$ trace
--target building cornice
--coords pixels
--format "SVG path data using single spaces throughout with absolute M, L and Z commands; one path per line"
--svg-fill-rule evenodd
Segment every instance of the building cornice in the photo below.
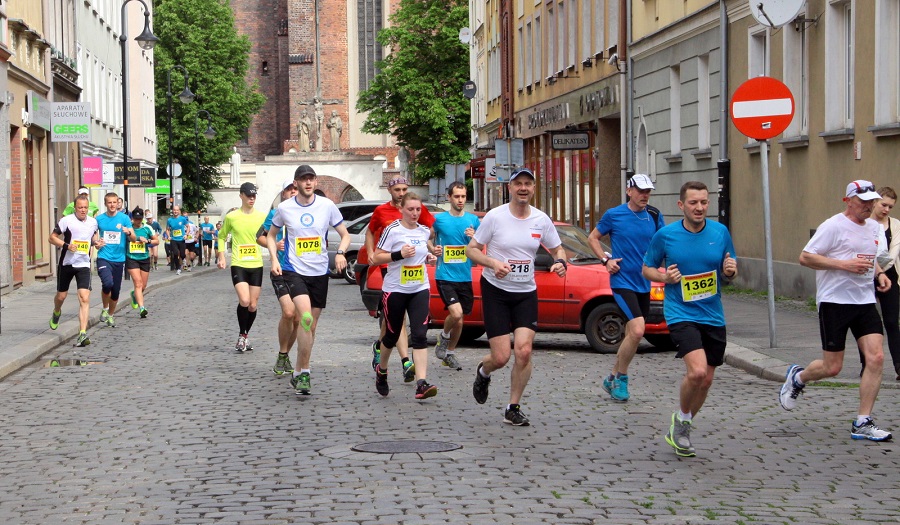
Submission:
M 50 89 L 50 86 L 44 82 L 38 79 L 28 72 L 22 69 L 14 62 L 9 62 L 8 75 L 11 80 L 19 82 L 29 88 L 44 94 L 48 93 Z
M 719 16 L 718 9 L 712 9 L 719 4 L 715 2 L 684 18 L 670 24 L 632 43 L 629 49 L 631 57 L 636 60 L 640 59 L 646 56 L 688 40 L 719 25 Z

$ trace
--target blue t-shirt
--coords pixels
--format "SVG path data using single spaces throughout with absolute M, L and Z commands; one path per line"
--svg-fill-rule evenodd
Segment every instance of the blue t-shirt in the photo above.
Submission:
M 620 271 L 610 275 L 610 283 L 612 288 L 622 288 L 641 293 L 648 293 L 650 289 L 650 282 L 642 276 L 643 259 L 646 249 L 655 233 L 665 226 L 662 215 L 657 213 L 658 220 L 654 221 L 653 216 L 646 209 L 639 212 L 633 212 L 626 202 L 606 211 L 596 226 L 598 231 L 601 235 L 610 235 L 612 257 L 622 259 L 619 263 Z
M 737 258 L 731 237 L 726 227 L 715 221 L 706 220 L 704 228 L 699 233 L 693 233 L 685 229 L 681 220 L 659 230 L 653 237 L 642 263 L 652 268 L 667 267 L 675 263 L 682 275 L 681 282 L 665 285 L 664 316 L 668 324 L 687 321 L 716 326 L 725 326 L 724 310 L 721 302 L 722 268 L 726 253 L 730 253 L 731 257 Z
M 157 221 L 153 221 L 148 224 L 152 229 L 158 235 L 162 233 L 162 229 L 160 225 Z
M 264 222 L 263 227 L 264 231 L 268 232 L 272 225 L 272 220 L 277 210 L 278 209 L 272 209 L 268 214 Z M 277 253 L 278 259 L 281 266 L 284 267 L 285 263 L 285 252 L 282 250 L 278 250 Z M 281 241 L 283 237 L 284 228 L 280 228 L 278 232 L 276 237 L 276 241 Z
M 470 227 L 477 229 L 480 224 L 478 217 L 468 212 L 457 218 L 448 212 L 435 214 L 435 220 L 432 227 L 436 234 L 435 244 L 443 246 L 443 253 L 438 258 L 435 274 L 435 279 L 456 282 L 471 282 L 471 261 L 465 256 L 465 247 L 471 239 L 465 235 L 465 230 Z
M 169 217 L 167 220 L 167 228 L 171 229 L 171 238 L 175 241 L 183 241 L 186 227 L 188 223 L 188 220 L 183 214 L 178 217 Z
M 98 225 L 100 238 L 104 240 L 107 244 L 98 251 L 97 257 L 112 262 L 125 262 L 126 247 L 128 240 L 123 228 L 131 228 L 132 223 L 128 216 L 118 211 L 114 216 L 110 217 L 107 213 L 98 214 L 96 218 Z
M 214 225 L 208 222 L 200 223 L 200 228 L 202 232 L 202 240 L 209 241 L 213 240 L 213 233 L 215 229 Z

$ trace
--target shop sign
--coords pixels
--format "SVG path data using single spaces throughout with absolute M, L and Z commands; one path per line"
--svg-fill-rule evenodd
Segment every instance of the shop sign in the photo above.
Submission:
M 552 149 L 557 150 L 582 150 L 590 148 L 590 142 L 589 133 L 585 132 L 569 132 L 567 133 L 556 133 L 552 134 L 552 142 L 551 140 Z
M 91 142 L 91 107 L 89 102 L 67 102 L 65 103 L 52 103 L 50 119 L 51 123 L 51 142 Z
M 46 99 L 32 90 L 26 91 L 26 99 L 27 125 L 35 125 L 49 131 L 51 128 L 50 115 L 51 117 L 51 103 Z

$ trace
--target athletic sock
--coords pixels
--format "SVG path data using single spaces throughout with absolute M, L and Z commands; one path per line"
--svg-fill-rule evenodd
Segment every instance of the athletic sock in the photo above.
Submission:
M 685 422 L 691 422 L 692 418 L 692 414 L 688 413 L 684 413 L 679 410 L 679 412 L 678 419 Z
M 238 305 L 237 308 L 237 317 L 239 325 L 239 329 L 241 334 L 245 334 L 248 332 L 247 323 L 248 313 L 248 308 Z
M 856 422 L 856 426 L 858 427 L 862 425 L 866 420 L 870 419 L 870 415 L 858 415 Z
M 410 360 L 409 359 L 408 357 L 401 358 L 402 364 L 405 368 L 406 363 Z
M 623 377 L 628 375 L 627 374 L 621 373 L 616 373 L 615 379 L 619 379 Z
M 249 311 L 249 307 L 247 310 L 248 314 L 247 321 L 246 329 L 247 327 L 247 333 L 251 329 L 256 317 L 257 313 L 257 311 Z
M 444 331 L 443 332 L 442 330 L 441 335 L 444 339 L 449 339 L 451 338 L 451 334 Z

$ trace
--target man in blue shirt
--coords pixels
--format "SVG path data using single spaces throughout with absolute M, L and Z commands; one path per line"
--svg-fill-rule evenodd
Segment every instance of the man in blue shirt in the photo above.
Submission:
M 471 275 L 471 262 L 466 255 L 466 247 L 480 224 L 479 220 L 475 215 L 464 211 L 467 195 L 466 186 L 459 182 L 452 182 L 448 188 L 450 210 L 446 213 L 436 214 L 433 229 L 435 239 L 434 244 L 440 249 L 435 274 L 436 287 L 448 312 L 435 349 L 435 355 L 444 365 L 456 370 L 463 370 L 455 355 L 455 351 L 463 326 L 463 317 L 471 313 L 474 300 Z
M 603 379 L 602 386 L 614 401 L 626 402 L 630 397 L 628 387 L 629 383 L 628 368 L 636 353 L 645 329 L 645 317 L 649 314 L 650 294 L 650 283 L 642 275 L 643 257 L 654 234 L 665 225 L 660 211 L 648 204 L 651 192 L 655 188 L 650 178 L 644 174 L 636 174 L 627 183 L 626 193 L 629 201 L 606 211 L 589 237 L 589 243 L 594 253 L 605 265 L 610 275 L 610 284 L 616 302 L 627 319 L 624 337 L 617 352 L 616 360 L 611 374 Z M 600 240 L 603 235 L 609 235 L 613 255 L 604 253 Z
M 676 357 L 683 359 L 687 369 L 680 386 L 680 409 L 672 414 L 670 427 L 665 439 L 679 456 L 690 457 L 697 455 L 690 441 L 691 418 L 697 414 L 705 401 L 713 380 L 715 369 L 724 363 L 726 340 L 725 318 L 721 298 L 721 286 L 731 281 L 737 274 L 737 262 L 734 257 L 735 251 L 730 234 L 725 226 L 706 219 L 709 203 L 709 191 L 703 182 L 691 181 L 682 185 L 678 206 L 683 212 L 684 218 L 661 229 L 653 237 L 643 261 L 643 274 L 646 279 L 665 283 L 664 315 L 670 331 L 670 336 L 677 349 Z M 658 269 L 664 262 L 667 266 L 663 272 Z
M 97 216 L 96 220 L 98 224 L 100 241 L 98 245 L 100 249 L 97 256 L 97 269 L 102 285 L 102 301 L 103 309 L 100 316 L 101 322 L 105 322 L 110 327 L 115 327 L 114 317 L 121 287 L 125 264 L 125 252 L 128 238 L 133 236 L 132 222 L 126 214 L 118 211 L 119 199 L 115 193 L 106 193 L 105 200 L 106 212 Z
M 182 262 L 186 254 L 186 250 L 184 238 L 188 221 L 187 217 L 181 215 L 181 206 L 175 205 L 172 209 L 172 216 L 167 219 L 166 230 L 171 240 L 172 252 L 170 258 L 170 271 L 176 271 L 177 276 L 181 274 Z
M 200 225 L 202 233 L 202 256 L 206 266 L 210 266 L 210 261 L 214 254 L 212 253 L 213 239 L 215 230 L 215 226 L 209 222 L 209 217 L 204 215 L 203 221 Z

